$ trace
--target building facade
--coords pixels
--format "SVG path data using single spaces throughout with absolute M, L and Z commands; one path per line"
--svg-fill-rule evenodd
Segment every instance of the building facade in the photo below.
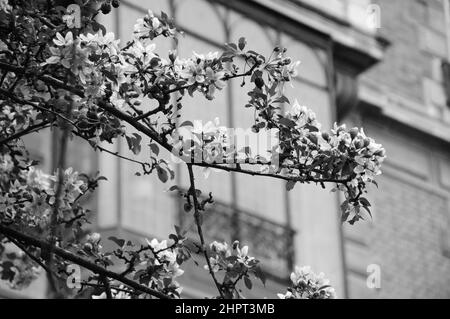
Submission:
M 205 192 L 212 192 L 216 203 L 208 212 L 205 221 L 208 239 L 230 241 L 238 239 L 263 261 L 269 279 L 266 287 L 257 286 L 251 291 L 243 291 L 249 297 L 275 297 L 276 292 L 283 291 L 293 265 L 309 265 L 316 271 L 325 273 L 341 298 L 450 298 L 450 109 L 446 92 L 447 76 L 445 66 L 450 54 L 444 0 L 325 0 L 209 0 L 122 0 L 120 8 L 100 19 L 124 44 L 131 36 L 135 21 L 150 9 L 155 13 L 166 12 L 185 33 L 177 47 L 169 41 L 156 41 L 158 54 L 176 48 L 183 58 L 191 56 L 192 52 L 220 51 L 225 42 L 235 42 L 242 36 L 247 37 L 248 47 L 268 55 L 277 44 L 286 47 L 290 56 L 301 61 L 299 75 L 286 95 L 313 109 L 324 128 L 330 128 L 335 121 L 364 127 L 366 133 L 385 146 L 388 158 L 384 166 L 378 189 L 372 189 L 369 196 L 373 204 L 373 219 L 342 226 L 339 219 L 339 197 L 316 186 L 297 185 L 291 192 L 286 192 L 284 183 L 263 178 L 213 172 L 207 179 L 197 170 L 198 188 Z M 168 187 L 153 176 L 134 176 L 140 168 L 105 154 L 96 154 L 74 142 L 70 148 L 78 155 L 69 159 L 76 168 L 86 172 L 100 171 L 108 179 L 89 202 L 96 214 L 95 227 L 107 236 L 113 234 L 130 238 L 157 237 L 163 239 L 172 231 L 174 224 L 188 226 L 189 220 L 180 205 L 180 200 L 167 192 Z M 235 128 L 248 128 L 253 116 L 244 107 L 247 99 L 245 88 L 235 81 L 212 100 L 185 98 L 184 110 L 186 118 L 209 121 L 219 117 L 221 124 Z M 204 268 L 188 263 L 181 282 L 185 288 L 182 296 L 189 298 L 215 295 Z M 180 164 L 176 170 L 176 184 L 187 187 L 187 170 Z M 51 149 L 50 139 L 32 137 L 36 150 Z M 126 146 L 119 143 L 108 148 L 126 154 Z M 46 167 L 53 167 L 49 158 Z

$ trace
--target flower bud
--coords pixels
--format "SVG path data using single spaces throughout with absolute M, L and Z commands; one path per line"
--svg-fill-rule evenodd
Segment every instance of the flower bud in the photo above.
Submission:
M 87 241 L 88 239 L 88 242 L 92 243 L 96 243 L 101 239 L 101 235 L 99 233 L 95 232 L 89 235 L 88 236 Z
M 111 9 L 111 5 L 108 3 L 106 2 L 102 4 L 100 10 L 101 8 L 102 13 L 106 15 L 106 14 L 110 13 Z
M 174 62 L 176 59 L 177 55 L 177 51 L 176 50 L 173 50 L 169 51 L 169 58 L 172 63 L 174 63 Z
M 316 135 L 311 133 L 308 136 L 308 138 L 312 143 L 317 145 L 318 141 L 318 139 Z
M 325 141 L 329 142 L 330 140 L 330 138 L 329 133 L 325 132 L 322 132 L 322 137 Z
M 376 156 L 384 157 L 385 155 L 385 150 L 383 149 L 379 149 L 381 150 L 377 150 L 374 154 Z
M 358 135 L 359 131 L 359 129 L 355 127 L 353 128 L 349 131 L 349 132 L 352 139 L 353 139 Z
M 111 5 L 112 3 L 112 7 L 117 8 L 120 6 L 120 0 L 112 0 Z

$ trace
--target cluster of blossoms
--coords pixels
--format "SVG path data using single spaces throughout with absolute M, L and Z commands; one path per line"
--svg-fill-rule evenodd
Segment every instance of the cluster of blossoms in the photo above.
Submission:
M 84 243 L 83 248 L 86 252 L 93 253 L 98 253 L 101 251 L 102 247 L 101 243 L 100 245 L 101 239 L 101 235 L 98 233 L 95 232 L 90 234 L 86 236 L 86 242 Z
M 74 38 L 72 31 L 68 31 L 64 36 L 58 32 L 53 40 L 54 46 L 49 48 L 51 55 L 44 64 L 52 64 L 61 65 L 72 72 L 86 89 L 87 96 L 94 96 L 100 93 L 104 93 L 106 83 L 110 82 L 116 88 L 118 83 L 123 77 L 124 68 L 121 66 L 118 46 L 119 40 L 115 40 L 113 33 L 108 33 L 104 35 L 100 32 L 95 34 L 89 33 L 85 35 L 81 34 L 80 36 Z M 108 78 L 109 73 L 115 74 L 114 79 Z
M 386 155 L 385 151 L 381 145 L 365 135 L 363 129 L 355 128 L 347 129 L 345 124 L 340 126 L 335 123 L 331 132 L 320 132 L 321 125 L 317 122 L 315 114 L 304 106 L 300 106 L 296 100 L 291 109 L 280 124 L 290 127 L 290 146 L 285 148 L 291 152 L 289 155 L 283 154 L 286 159 L 283 166 L 289 167 L 297 162 L 305 166 L 313 167 L 318 166 L 322 167 L 321 174 L 327 173 L 331 176 L 344 177 L 351 176 L 352 178 L 350 185 L 357 187 L 360 182 L 372 182 L 375 176 L 381 174 L 380 167 Z M 334 161 L 332 163 L 337 165 L 331 165 L 330 160 Z M 289 168 L 285 171 L 289 174 Z
M 373 139 L 366 136 L 364 130 L 356 127 L 349 129 L 344 125 L 339 126 L 335 123 L 330 132 L 322 131 L 314 113 L 304 106 L 299 105 L 296 100 L 289 112 L 284 116 L 280 116 L 277 123 L 280 130 L 280 166 L 279 173 L 285 176 L 294 178 L 302 182 L 315 181 L 336 181 L 338 189 L 344 192 L 346 201 L 343 206 L 343 222 L 349 217 L 349 211 L 360 205 L 367 209 L 370 204 L 363 198 L 359 202 L 361 194 L 366 192 L 367 183 L 375 183 L 374 177 L 381 174 L 381 165 L 386 157 L 386 153 L 382 145 L 376 143 Z M 360 219 L 359 210 L 354 210 L 355 214 L 352 223 Z M 349 203 L 354 203 L 352 207 Z
M 160 241 L 156 239 L 146 240 L 146 245 L 135 251 L 132 247 L 134 246 L 130 241 L 126 242 L 125 240 L 114 237 L 108 237 L 121 247 L 112 253 L 117 257 L 126 261 L 125 265 L 130 268 L 124 273 L 130 274 L 142 284 L 150 288 L 161 292 L 174 298 L 179 298 L 182 290 L 179 284 L 175 279 L 181 276 L 185 272 L 179 267 L 183 260 L 179 252 L 179 246 L 176 244 L 169 246 L 166 240 Z M 100 234 L 93 233 L 87 236 L 86 241 L 83 246 L 84 251 L 97 260 L 101 259 L 107 263 L 111 262 L 111 253 L 102 253 L 101 238 Z M 139 293 L 130 288 L 124 289 L 122 286 L 117 289 L 111 288 L 111 294 L 114 299 L 132 299 L 137 298 L 142 299 L 151 298 L 151 296 L 145 293 Z M 105 291 L 98 295 L 92 295 L 92 299 L 105 299 L 107 296 Z
M 259 136 L 255 140 L 264 141 L 263 146 L 255 148 L 250 147 L 251 138 L 246 131 L 238 130 L 233 130 L 219 124 L 218 119 L 208 122 L 204 125 L 200 122 L 195 122 L 191 125 L 182 125 L 171 134 L 170 141 L 173 146 L 173 154 L 180 157 L 187 162 L 219 164 L 251 163 L 264 164 L 260 168 L 262 172 L 276 174 L 302 182 L 336 181 L 338 189 L 344 192 L 347 200 L 343 212 L 343 221 L 349 217 L 350 211 L 354 211 L 354 216 L 351 223 L 361 218 L 358 210 L 354 210 L 360 205 L 368 210 L 369 204 L 366 199 L 359 196 L 365 191 L 368 183 L 375 183 L 374 178 L 381 173 L 381 165 L 386 156 L 385 149 L 371 138 L 366 136 L 363 129 L 355 128 L 347 129 L 345 125 L 335 126 L 330 132 L 322 131 L 313 111 L 295 101 L 290 110 L 283 115 L 275 112 L 270 123 L 274 123 L 271 129 L 267 123 L 266 129 L 258 132 Z M 247 144 L 239 146 L 235 143 L 238 139 L 245 140 Z M 354 205 L 347 205 L 353 201 Z
M 243 52 L 245 44 L 240 39 L 239 48 L 235 45 L 230 45 L 228 50 L 221 55 L 217 52 L 202 54 L 194 53 L 191 58 L 180 59 L 175 51 L 169 52 L 169 59 L 164 59 L 155 52 L 156 46 L 150 41 L 158 36 L 174 37 L 177 32 L 172 23 L 163 12 L 159 18 L 150 12 L 144 18 L 139 19 L 135 27 L 135 39 L 131 41 L 121 50 L 118 46 L 119 42 L 112 33 L 83 33 L 75 38 L 71 30 L 63 34 L 57 33 L 45 64 L 61 65 L 73 74 L 83 87 L 84 97 L 77 97 L 77 108 L 72 108 L 72 115 L 83 135 L 89 138 L 99 136 L 101 140 L 109 141 L 118 136 L 123 136 L 124 131 L 118 122 L 104 114 L 96 105 L 98 96 L 105 96 L 112 105 L 123 111 L 132 112 L 142 104 L 142 98 L 147 96 L 151 99 L 157 99 L 161 106 L 169 103 L 171 89 L 178 88 L 183 96 L 185 89 L 191 95 L 196 91 L 200 92 L 208 99 L 213 99 L 216 91 L 224 88 L 226 80 L 231 78 L 237 74 L 237 66 L 233 64 L 230 68 L 228 64 L 235 56 L 245 59 L 247 65 L 264 71 L 278 81 L 289 81 L 296 73 L 297 62 L 293 62 L 285 56 L 286 50 L 276 49 L 276 53 L 269 61 L 265 61 L 264 57 L 252 51 Z M 67 22 L 72 22 L 72 18 L 66 18 Z M 214 143 L 209 143 L 209 147 L 214 147 Z
M 363 129 L 355 128 L 347 129 L 345 125 L 334 125 L 330 132 L 322 131 L 313 111 L 295 101 L 290 110 L 283 115 L 275 113 L 271 123 L 275 123 L 271 129 L 268 124 L 265 130 L 260 131 L 254 140 L 264 141 L 263 147 L 250 147 L 251 136 L 247 132 L 240 130 L 233 130 L 219 124 L 218 118 L 203 125 L 198 121 L 181 126 L 174 130 L 169 140 L 173 146 L 173 155 L 177 156 L 188 162 L 218 164 L 253 163 L 262 164 L 261 172 L 276 174 L 302 182 L 336 181 L 338 189 L 345 193 L 346 199 L 346 205 L 343 211 L 343 220 L 347 219 L 351 210 L 355 211 L 351 223 L 361 218 L 358 210 L 354 209 L 360 205 L 368 210 L 369 203 L 360 195 L 366 191 L 367 183 L 375 183 L 374 178 L 381 173 L 381 165 L 386 156 L 385 149 L 371 138 L 366 136 Z M 245 140 L 247 144 L 238 146 L 236 140 Z M 354 205 L 347 205 L 353 201 Z
M 63 23 L 64 22 L 67 26 L 67 27 L 71 29 L 74 28 L 79 27 L 77 24 L 78 18 L 81 18 L 78 16 L 80 13 L 81 12 L 77 12 L 77 10 L 73 8 L 67 8 L 66 10 L 66 14 L 62 16 Z
M 279 299 L 335 299 L 336 295 L 335 290 L 329 284 L 329 280 L 324 278 L 323 272 L 318 275 L 312 272 L 309 266 L 304 267 L 295 267 L 295 271 L 291 274 L 290 278 L 292 282 L 292 286 L 288 288 L 286 294 L 278 294 Z
M 335 127 L 334 131 L 336 132 L 337 140 L 341 143 L 340 141 L 344 141 L 345 145 L 350 148 L 350 152 L 354 155 L 354 159 L 357 164 L 353 171 L 356 175 L 352 181 L 351 185 L 355 187 L 361 182 L 373 182 L 375 177 L 381 174 L 381 165 L 386 157 L 386 153 L 381 144 L 377 144 L 372 138 L 366 136 L 363 129 L 353 128 L 346 132 L 346 128 L 345 124 L 339 127 Z
M 178 249 L 174 247 L 168 246 L 166 239 L 160 242 L 156 239 L 152 239 L 151 241 L 147 241 L 148 247 L 152 250 L 152 255 L 150 255 L 141 262 L 140 266 L 145 268 L 137 271 L 136 276 L 141 276 L 147 280 L 149 287 L 156 289 L 174 297 L 179 297 L 182 290 L 178 282 L 174 280 L 185 272 L 180 267 L 178 260 Z
M 174 278 L 181 276 L 184 272 L 180 267 L 177 261 L 177 253 L 176 249 L 169 247 L 166 240 L 160 241 L 159 243 L 157 239 L 153 239 L 147 243 L 151 247 L 152 251 L 155 255 L 155 260 L 154 264 L 157 266 L 163 266 L 158 272 L 158 277 L 163 278 L 167 277 Z
M 281 83 L 290 81 L 298 75 L 298 66 L 300 65 L 300 61 L 292 61 L 291 58 L 285 56 L 286 51 L 285 47 L 284 49 L 278 47 L 273 50 L 276 54 L 274 58 L 270 60 L 265 67 L 265 70 L 272 76 L 274 80 Z
M 258 260 L 248 255 L 248 246 L 240 247 L 239 241 L 234 241 L 230 247 L 226 242 L 221 243 L 214 241 L 209 248 L 209 261 L 211 269 L 214 273 L 223 272 L 223 278 L 221 288 L 225 296 L 241 298 L 240 294 L 236 288 L 236 285 L 239 280 L 243 279 L 246 287 L 251 290 L 252 286 L 252 283 L 249 275 L 252 274 L 263 282 L 265 282 L 265 278 L 260 268 Z M 205 264 L 204 268 L 209 271 L 209 266 Z
M 88 33 L 74 38 L 72 31 L 68 31 L 64 36 L 58 32 L 54 41 L 55 46 L 50 48 L 51 55 L 44 64 L 62 65 L 79 79 L 84 89 L 86 97 L 84 102 L 93 103 L 93 99 L 108 92 L 110 102 L 121 110 L 125 104 L 137 106 L 141 104 L 141 100 L 135 98 L 139 96 L 147 96 L 161 100 L 168 97 L 161 88 L 172 85 L 188 87 L 191 94 L 196 90 L 202 92 L 207 98 L 212 99 L 216 89 L 222 89 L 225 85 L 223 79 L 226 73 L 217 52 L 204 55 L 195 54 L 192 58 L 180 59 L 174 51 L 170 52 L 168 61 L 161 57 L 155 52 L 156 46 L 141 37 L 134 40 L 121 51 L 118 47 L 119 40 L 115 40 L 113 32 L 103 35 L 100 31 L 96 34 Z
M 50 215 L 56 204 L 56 191 L 60 184 L 58 171 L 53 175 L 46 174 L 32 166 L 24 160 L 21 164 L 17 159 L 7 155 L 0 155 L 0 185 L 2 186 L 0 192 L 0 217 L 2 221 L 9 222 L 19 219 L 23 223 L 27 224 L 32 227 L 37 226 L 43 227 L 48 224 Z M 74 213 L 76 198 L 85 192 L 86 188 L 85 182 L 79 178 L 78 173 L 69 168 L 63 172 L 63 178 L 61 187 L 62 193 L 58 203 L 60 220 L 71 217 Z M 18 169 L 17 165 L 21 165 L 28 168 Z M 16 177 L 11 180 L 11 176 Z
M 217 52 L 212 52 L 204 55 L 195 53 L 191 58 L 182 59 L 178 57 L 175 51 L 169 52 L 169 60 L 164 59 L 155 52 L 155 44 L 149 41 L 158 36 L 175 37 L 177 32 L 171 20 L 163 13 L 158 18 L 151 11 L 143 18 L 138 20 L 135 26 L 135 38 L 120 51 L 118 47 L 119 40 L 115 40 L 112 33 L 102 34 L 99 30 L 98 34 L 86 33 L 74 38 L 72 31 L 68 31 L 65 35 L 58 33 L 53 41 L 56 46 L 50 48 L 50 57 L 46 60 L 46 64 L 61 64 L 72 72 L 81 82 L 86 92 L 87 97 L 95 97 L 109 89 L 110 100 L 117 108 L 122 108 L 125 102 L 130 105 L 140 105 L 140 100 L 130 100 L 130 95 L 147 96 L 167 103 L 168 96 L 165 92 L 170 86 L 186 88 L 191 95 L 195 90 L 203 93 L 206 98 L 213 99 L 216 90 L 222 90 L 225 86 L 225 81 L 236 74 L 236 65 L 229 69 L 225 63 L 231 61 L 235 57 L 243 57 L 248 65 L 252 65 L 266 71 L 275 79 L 279 81 L 289 81 L 296 73 L 297 62 L 291 62 L 290 58 L 285 57 L 286 50 L 278 48 L 274 57 L 266 62 L 262 56 L 252 51 L 246 53 L 242 50 L 246 44 L 240 45 L 239 50 L 236 45 L 230 46 L 228 51 L 221 55 Z M 123 91 L 119 89 L 125 84 Z
M 234 241 L 230 248 L 226 242 L 222 243 L 215 241 L 209 245 L 213 256 L 210 257 L 210 262 L 212 266 L 212 271 L 217 272 L 225 269 L 230 277 L 235 277 L 233 271 L 236 271 L 236 268 L 239 268 L 239 272 L 242 267 L 249 269 L 254 268 L 259 262 L 253 257 L 248 256 L 248 246 L 239 247 L 239 241 Z M 207 266 L 204 267 L 208 270 Z
M 224 80 L 226 73 L 223 69 L 219 59 L 220 57 L 218 52 L 212 52 L 205 55 L 195 53 L 191 59 L 181 60 L 178 61 L 178 66 L 181 67 L 181 78 L 185 79 L 188 86 L 197 87 L 198 90 L 204 93 L 205 97 L 213 100 L 216 89 L 221 90 L 227 85 Z
M 137 19 L 136 23 L 134 26 L 134 33 L 136 37 L 140 40 L 152 40 L 157 37 L 161 35 L 165 37 L 173 37 L 176 35 L 177 31 L 172 20 L 169 19 L 167 15 L 163 12 L 161 13 L 161 17 L 156 17 L 152 11 L 148 9 L 148 14 L 142 18 Z

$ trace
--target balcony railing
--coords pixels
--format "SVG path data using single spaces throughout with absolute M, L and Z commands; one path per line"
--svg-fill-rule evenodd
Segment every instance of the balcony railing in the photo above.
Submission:
M 280 279 L 286 279 L 292 269 L 294 260 L 294 246 L 293 242 L 295 231 L 288 226 L 280 224 L 250 212 L 235 208 L 230 205 L 216 201 L 212 205 L 207 205 L 207 209 L 203 214 L 203 230 L 206 242 L 219 241 L 225 241 L 230 244 L 235 240 L 239 240 L 241 244 L 249 246 L 249 253 L 260 261 L 263 270 L 272 277 Z M 187 213 L 182 209 L 180 209 L 180 222 L 182 226 L 189 227 L 188 234 L 192 239 L 197 239 L 198 237 L 193 219 L 192 213 Z

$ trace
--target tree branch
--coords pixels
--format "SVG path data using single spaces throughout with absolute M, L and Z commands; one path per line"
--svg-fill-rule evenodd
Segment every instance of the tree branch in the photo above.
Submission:
M 32 125 L 21 131 L 11 135 L 1 140 L 0 141 L 0 145 L 6 144 L 7 143 L 13 140 L 23 137 L 23 136 L 33 132 L 36 132 L 42 129 L 49 127 L 50 121 L 43 121 L 43 122 L 33 125 Z
M 78 256 L 62 248 L 56 246 L 52 249 L 54 254 L 66 260 L 70 261 L 83 267 L 99 275 L 103 275 L 109 278 L 114 279 L 134 289 L 161 299 L 170 299 L 170 297 L 158 291 L 143 285 L 139 284 L 134 281 L 129 279 L 114 272 L 108 270 L 96 264 Z M 18 231 L 0 224 L 0 233 L 2 233 L 6 236 L 14 238 L 27 244 L 36 247 L 49 251 L 50 245 L 48 242 L 22 233 Z
M 289 181 L 303 182 L 324 183 L 331 183 L 344 184 L 350 181 L 350 178 L 342 179 L 320 178 L 306 177 L 302 177 L 286 176 L 275 174 L 267 173 L 263 173 L 255 171 L 242 169 L 241 167 L 223 166 L 228 164 L 221 164 L 199 163 L 192 163 L 192 165 L 201 167 L 210 168 L 231 172 L 239 173 L 254 176 L 267 177 Z
M 59 117 L 66 122 L 71 124 L 76 127 L 76 124 L 72 121 L 63 115 L 50 109 L 48 109 L 34 103 L 23 100 L 18 98 L 13 94 L 0 88 L 0 94 L 8 98 L 17 103 L 24 105 L 28 105 L 33 107 L 41 111 L 51 113 L 58 117 Z
M 40 75 L 33 72 L 29 71 L 22 67 L 3 62 L 0 61 L 0 69 L 16 73 L 17 74 L 21 74 L 27 76 L 36 77 L 46 83 L 54 86 L 60 88 L 64 89 L 77 95 L 84 98 L 84 92 L 79 88 L 71 86 L 67 84 L 62 80 L 56 78 L 52 76 L 45 74 Z

